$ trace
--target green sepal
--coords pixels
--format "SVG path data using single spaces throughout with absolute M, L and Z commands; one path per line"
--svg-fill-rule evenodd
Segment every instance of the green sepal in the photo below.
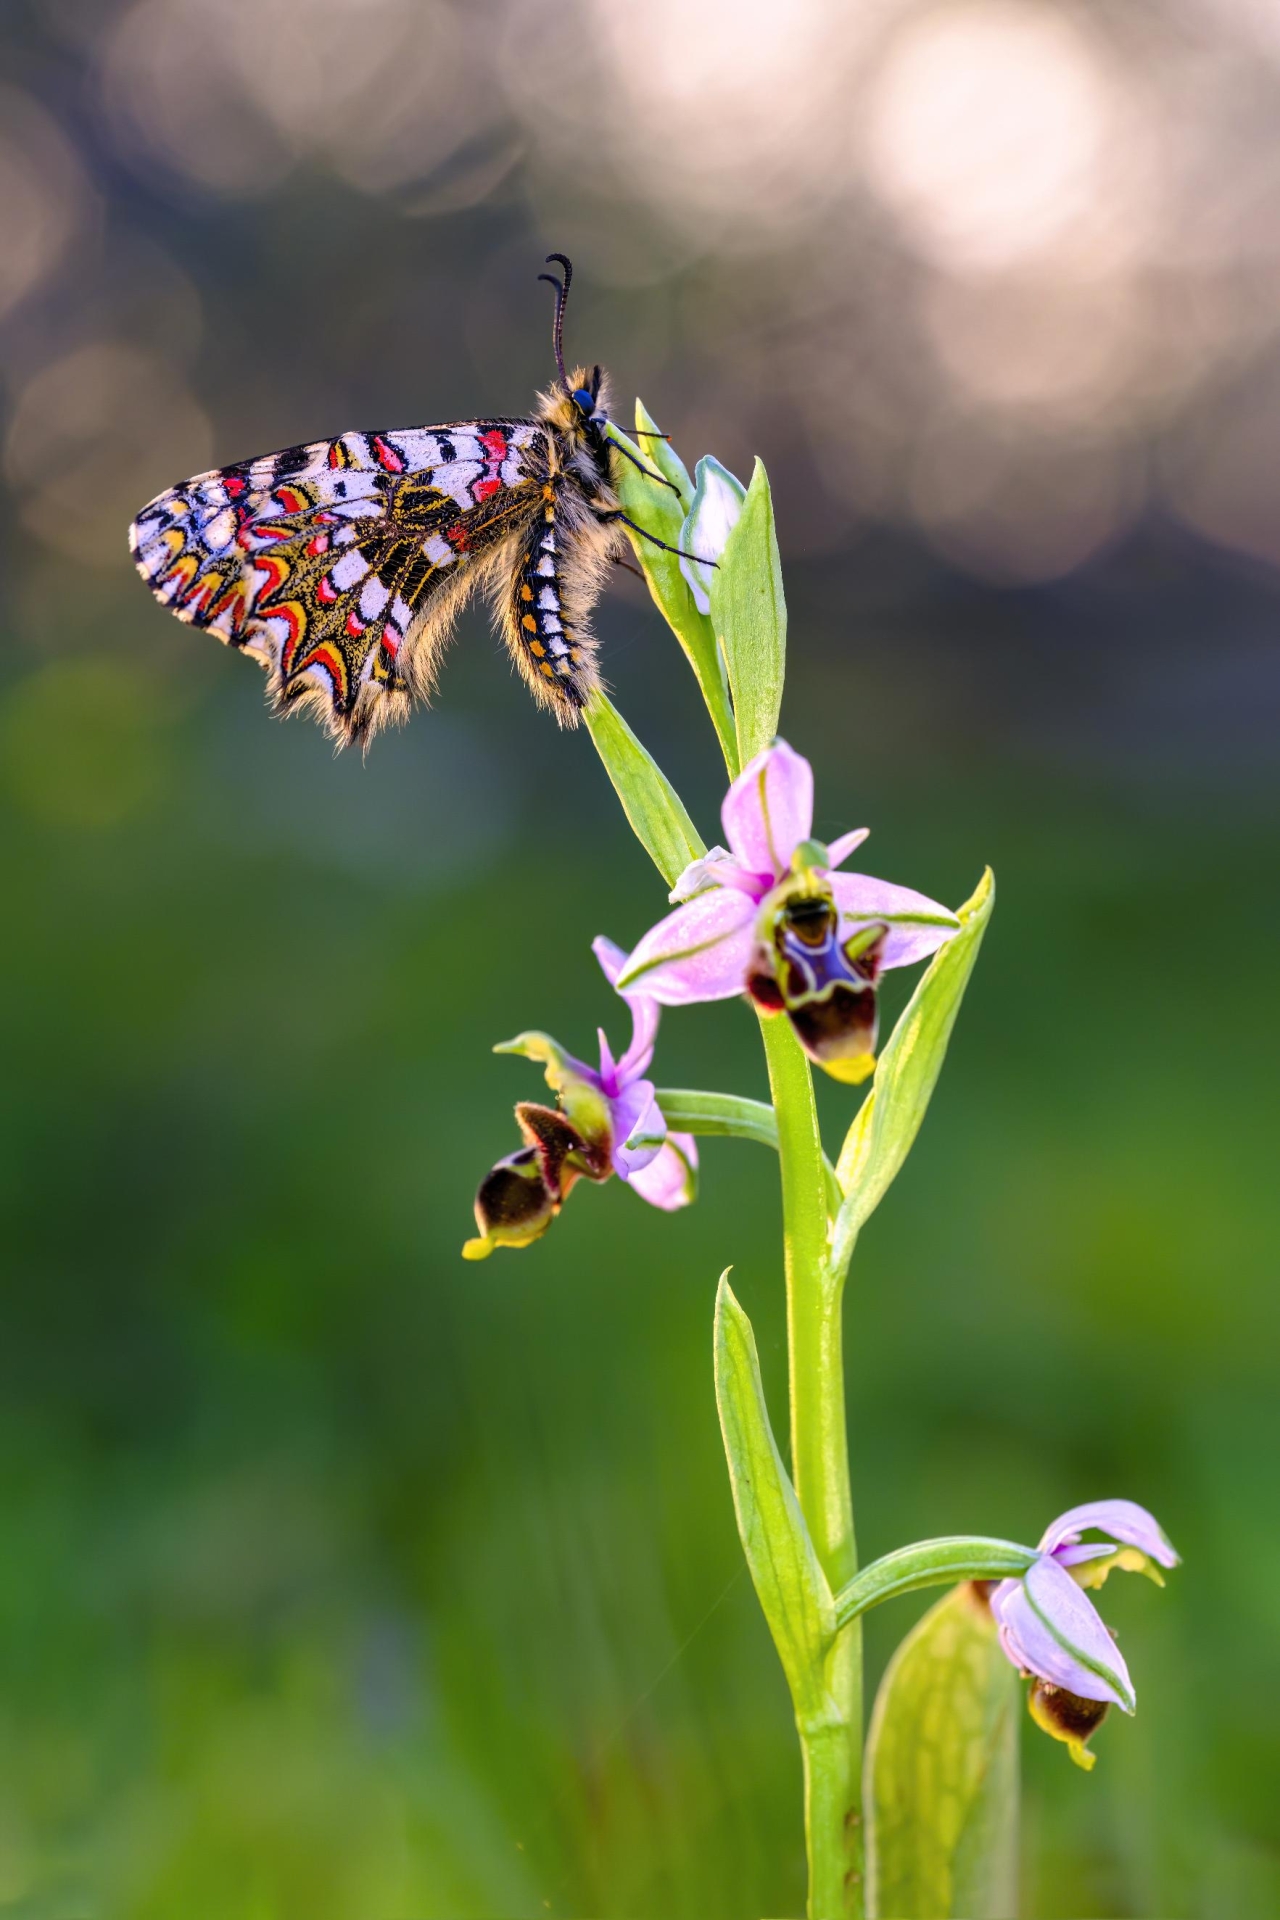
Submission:
M 1024 1575 L 1039 1557 L 1038 1550 L 996 1538 L 965 1536 L 935 1538 L 898 1549 L 865 1566 L 835 1597 L 836 1623 L 840 1629 L 872 1607 L 909 1592 L 969 1580 L 997 1580 Z
M 777 1119 L 772 1105 L 748 1098 L 704 1090 L 660 1089 L 657 1094 L 658 1103 L 670 1129 L 707 1137 L 735 1137 L 753 1141 L 778 1151 L 779 1142 Z M 833 1219 L 842 1200 L 834 1169 L 824 1157 L 828 1213 Z
M 832 1597 L 794 1491 L 771 1430 L 751 1323 L 730 1289 L 727 1272 L 720 1279 L 716 1302 L 714 1347 L 716 1393 L 740 1537 L 753 1582 L 787 1678 L 799 1722 L 820 1720 L 826 1707 L 822 1668 L 836 1632 Z
M 880 1055 L 872 1088 L 848 1132 L 837 1163 L 837 1174 L 845 1197 L 833 1232 L 832 1267 L 838 1275 L 846 1271 L 858 1233 L 897 1175 L 919 1131 L 945 1058 L 949 1039 L 994 905 L 994 880 L 989 868 L 972 897 L 959 911 L 960 931 L 938 950 Z
M 770 745 L 777 733 L 785 670 L 786 610 L 769 482 L 763 465 L 757 458 L 740 517 L 731 530 L 710 589 L 711 623 L 723 654 L 735 716 L 739 764 L 743 766 Z
M 573 1058 L 552 1036 L 540 1031 L 529 1030 L 519 1034 L 509 1041 L 494 1044 L 493 1053 L 519 1055 L 537 1061 L 545 1067 L 548 1084 L 556 1091 L 560 1090 L 566 1077 L 572 1070 L 570 1064 Z
M 608 1142 L 610 1134 L 609 1107 L 602 1094 L 575 1071 L 573 1058 L 551 1035 L 538 1031 L 525 1031 L 509 1041 L 495 1045 L 492 1050 L 496 1053 L 520 1055 L 543 1064 L 547 1084 L 557 1094 L 562 1111 L 585 1143 Z
M 668 552 L 627 528 L 632 547 L 655 602 L 690 660 L 720 742 L 731 779 L 738 771 L 735 734 L 726 678 L 711 620 L 699 611 L 675 553 Z M 680 548 L 685 517 L 693 499 L 694 487 L 687 469 L 668 441 L 646 436 L 637 446 L 612 422 L 609 434 L 672 484 L 668 486 L 638 470 L 631 460 L 620 454 L 612 460 L 612 479 L 623 509 L 629 518 L 671 547 Z M 655 424 L 640 400 L 636 401 L 636 427 L 647 435 L 656 432 Z
M 591 737 L 630 824 L 670 888 L 688 865 L 707 851 L 675 789 L 603 692 L 597 689 L 589 698 L 583 713 Z
M 1017 1911 L 1018 1732 L 1022 1694 L 1014 1669 L 1001 1651 L 990 1609 L 975 1587 L 964 1584 L 935 1605 L 900 1645 L 884 1676 L 873 1711 L 864 1770 L 868 1849 L 868 1916 L 872 1920 L 1004 1920 Z

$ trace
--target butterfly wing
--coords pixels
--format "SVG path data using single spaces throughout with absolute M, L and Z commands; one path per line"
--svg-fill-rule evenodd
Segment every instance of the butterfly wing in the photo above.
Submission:
M 497 420 L 340 436 L 202 474 L 157 496 L 139 515 L 129 532 L 136 565 L 157 598 L 179 617 L 260 660 L 278 706 L 310 705 L 340 741 L 365 737 L 383 721 L 406 716 L 412 691 L 428 692 L 452 616 L 498 552 L 537 513 L 547 463 L 544 430 L 529 420 Z

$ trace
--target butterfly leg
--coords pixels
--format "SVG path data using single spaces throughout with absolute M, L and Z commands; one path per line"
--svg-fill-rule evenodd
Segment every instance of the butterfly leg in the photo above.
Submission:
M 640 526 L 619 509 L 601 511 L 596 518 L 602 523 L 617 523 L 625 525 L 652 544 L 679 557 L 697 561 L 704 565 L 718 566 L 719 562 L 704 560 L 702 557 L 667 543 Z
M 647 477 L 658 482 L 676 492 L 678 498 L 682 498 L 679 487 L 674 483 L 642 461 L 633 451 L 620 441 L 609 434 L 609 444 L 619 453 L 626 457 Z M 657 436 L 665 439 L 670 436 Z

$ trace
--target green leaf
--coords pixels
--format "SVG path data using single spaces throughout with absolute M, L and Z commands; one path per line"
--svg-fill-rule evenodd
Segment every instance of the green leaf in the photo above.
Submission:
M 649 414 L 642 401 L 637 398 L 635 405 L 635 424 L 638 436 L 642 442 L 642 457 L 676 488 L 681 496 L 678 505 L 673 495 L 669 495 L 669 510 L 683 516 L 688 510 L 695 492 L 694 482 L 685 464 L 670 440 L 662 437 L 657 423 Z M 615 425 L 611 431 L 619 432 Z
M 778 1150 L 778 1129 L 773 1107 L 764 1102 L 712 1091 L 679 1089 L 659 1089 L 657 1099 L 669 1127 L 698 1135 L 735 1137 L 751 1140 Z
M 751 1324 L 729 1286 L 726 1272 L 719 1284 L 715 1316 L 715 1371 L 716 1393 L 740 1536 L 751 1575 L 784 1668 L 799 1721 L 821 1719 L 824 1707 L 823 1665 L 835 1632 L 831 1594 L 770 1427 Z
M 661 1088 L 656 1097 L 669 1128 L 707 1137 L 735 1137 L 750 1140 L 778 1150 L 779 1141 L 777 1120 L 773 1107 L 767 1103 L 712 1091 Z M 834 1169 L 824 1158 L 829 1216 L 834 1218 L 842 1200 Z
M 736 740 L 725 672 L 710 619 L 698 611 L 677 557 L 628 528 L 628 536 L 656 604 L 677 637 L 692 666 L 717 733 L 731 778 L 738 772 Z M 639 471 L 630 459 L 618 453 L 611 464 L 614 485 L 626 516 L 671 547 L 680 547 L 685 514 L 693 499 L 694 486 L 682 461 L 666 440 L 645 437 L 637 446 L 612 423 L 609 434 L 673 485 L 669 487 Z M 636 401 L 636 427 L 647 433 L 656 428 L 642 402 Z
M 878 1059 L 873 1086 L 848 1132 L 836 1168 L 845 1197 L 833 1233 L 832 1266 L 837 1275 L 846 1272 L 858 1232 L 896 1177 L 919 1131 L 942 1067 L 955 1020 L 994 904 L 994 880 L 989 868 L 972 897 L 959 911 L 962 930 L 939 949 Z
M 594 692 L 583 711 L 587 727 L 632 828 L 668 884 L 672 887 L 682 871 L 706 850 L 675 789 L 602 691 Z
M 777 732 L 785 669 L 786 611 L 769 483 L 763 464 L 757 459 L 740 517 L 730 533 L 710 590 L 711 622 L 725 659 L 736 722 L 739 761 L 742 766 L 771 743 Z
M 868 1831 L 868 1914 L 874 1920 L 1008 1920 L 1017 1910 L 1018 1728 L 1022 1693 L 1014 1670 L 1001 1651 L 989 1608 L 973 1586 L 961 1586 L 935 1605 L 900 1645 L 885 1674 L 872 1715 L 864 1774 Z
M 840 1628 L 874 1606 L 905 1593 L 934 1586 L 954 1584 L 957 1580 L 996 1579 L 1022 1576 L 1039 1556 L 1037 1550 L 995 1538 L 956 1536 L 918 1542 L 889 1553 L 862 1569 L 835 1597 L 836 1620 Z

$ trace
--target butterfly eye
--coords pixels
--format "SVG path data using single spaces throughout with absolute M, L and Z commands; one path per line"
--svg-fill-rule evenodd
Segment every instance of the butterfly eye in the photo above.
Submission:
M 584 387 L 574 391 L 572 397 L 581 412 L 589 418 L 595 409 L 595 401 L 590 391 Z

